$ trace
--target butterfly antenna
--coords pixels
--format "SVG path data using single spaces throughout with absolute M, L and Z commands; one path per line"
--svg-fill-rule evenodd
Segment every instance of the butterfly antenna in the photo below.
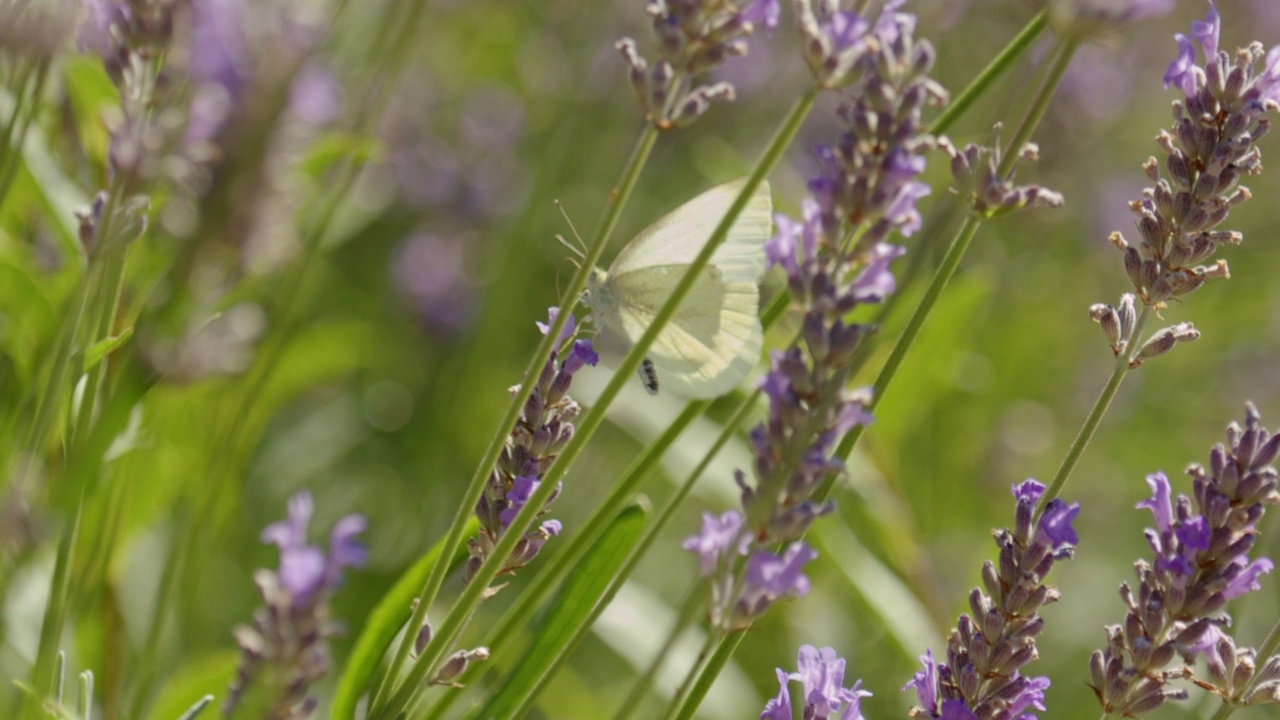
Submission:
M 557 208 L 566 222 L 577 242 L 577 247 L 573 246 L 566 240 L 558 236 L 562 243 L 580 257 L 585 258 L 586 254 L 586 246 L 564 208 L 561 202 L 558 199 L 554 201 Z

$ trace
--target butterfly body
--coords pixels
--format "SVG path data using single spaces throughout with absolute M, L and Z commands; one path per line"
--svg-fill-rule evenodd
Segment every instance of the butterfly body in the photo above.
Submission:
M 652 384 L 641 367 L 647 389 L 656 392 L 659 376 L 663 386 L 689 398 L 712 398 L 730 391 L 757 365 L 764 339 L 758 316 L 758 282 L 764 267 L 763 243 L 771 233 L 771 201 L 767 183 L 761 183 L 706 266 L 699 273 L 685 298 L 647 352 L 654 369 Z M 645 230 L 621 252 L 607 272 L 595 267 L 588 278 L 586 299 L 598 329 L 617 336 L 628 346 L 641 337 L 690 266 L 745 183 L 741 180 L 723 184 L 698 196 Z

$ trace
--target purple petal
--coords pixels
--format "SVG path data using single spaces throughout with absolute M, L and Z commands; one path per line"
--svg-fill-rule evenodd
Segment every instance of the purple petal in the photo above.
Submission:
M 1169 532 L 1173 522 L 1171 502 L 1171 491 L 1169 481 L 1163 473 L 1157 472 L 1147 476 L 1146 481 L 1152 492 L 1152 496 L 1148 499 L 1137 503 L 1136 508 L 1141 509 L 1145 508 L 1151 510 L 1157 530 L 1161 533 Z

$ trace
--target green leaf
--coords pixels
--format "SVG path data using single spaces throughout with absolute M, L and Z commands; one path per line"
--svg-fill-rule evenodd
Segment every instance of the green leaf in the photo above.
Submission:
M 406 621 L 413 600 L 422 588 L 440 553 L 442 539 L 436 543 L 402 576 L 371 613 L 353 649 L 337 687 L 330 717 L 336 720 L 350 720 L 354 718 L 358 700 L 367 688 L 377 664 Z M 465 545 L 460 544 L 458 553 L 450 561 L 451 571 L 460 566 L 466 557 Z M 464 536 L 474 535 L 478 530 L 478 521 L 472 516 L 464 530 Z
M 376 137 L 334 132 L 324 135 L 310 144 L 309 150 L 299 165 L 302 172 L 314 178 L 318 178 L 342 161 L 347 159 L 360 163 L 370 162 L 380 159 L 384 154 L 384 146 L 380 139 Z
M 623 510 L 570 575 L 561 592 L 552 605 L 548 616 L 523 658 L 517 663 L 515 672 L 503 683 L 501 688 L 480 713 L 478 717 L 523 717 L 543 687 L 586 635 L 598 615 L 612 598 L 612 593 L 606 593 L 619 568 L 623 565 L 642 532 L 648 515 L 648 505 L 634 504 Z
M 98 365 L 107 355 L 119 348 L 130 339 L 133 333 L 133 327 L 123 329 L 119 335 L 108 337 L 93 344 L 85 351 L 83 357 L 82 372 L 88 372 Z
M 224 695 L 235 676 L 240 660 L 239 651 L 227 649 L 204 656 L 195 662 L 176 668 L 168 675 L 168 679 L 152 704 L 147 716 L 151 720 L 174 720 L 194 711 L 203 710 L 203 699 L 215 694 Z

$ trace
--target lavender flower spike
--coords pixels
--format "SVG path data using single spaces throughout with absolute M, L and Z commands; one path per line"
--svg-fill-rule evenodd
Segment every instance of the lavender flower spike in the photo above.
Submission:
M 791 704 L 788 681 L 799 681 L 803 687 L 804 709 L 802 715 L 803 720 L 862 720 L 860 705 L 861 698 L 871 696 L 870 692 L 861 690 L 861 680 L 849 688 L 842 687 L 846 661 L 837 656 L 835 650 L 829 647 L 819 649 L 807 644 L 800 647 L 797 660 L 797 672 L 788 674 L 779 668 L 776 673 L 780 684 L 779 695 L 768 702 L 760 716 L 761 720 L 792 720 Z
M 750 0 L 744 3 L 728 3 L 715 0 L 648 0 L 645 11 L 653 18 L 654 31 L 659 43 L 659 59 L 651 64 L 639 51 L 636 42 L 630 38 L 622 38 L 615 46 L 629 67 L 629 79 L 649 122 L 662 131 L 689 125 L 707 111 L 713 101 L 734 99 L 734 87 L 728 83 L 697 84 L 693 78 L 705 74 L 719 66 L 729 57 L 746 55 L 748 47 L 747 39 L 758 25 L 772 30 L 778 24 L 780 0 Z
M 479 533 L 468 541 L 469 558 L 464 575 L 468 582 L 494 548 L 512 521 L 540 483 L 543 475 L 575 433 L 573 422 L 581 409 L 567 394 L 574 374 L 587 365 L 595 365 L 599 359 L 588 340 L 579 340 L 569 343 L 575 332 L 575 320 L 571 314 L 555 344 L 554 350 L 536 381 L 536 385 L 506 443 L 475 510 L 481 526 Z M 548 520 L 529 531 L 517 544 L 511 556 L 505 559 L 502 573 L 511 573 L 531 562 L 550 538 L 559 534 L 562 528 L 558 521 Z M 535 323 L 543 335 L 548 332 L 560 310 L 552 306 L 548 312 L 548 323 Z M 559 494 L 558 486 L 547 505 Z
M 271 524 L 262 533 L 262 541 L 276 544 L 281 552 L 278 572 L 259 570 L 254 576 L 265 605 L 255 614 L 253 624 L 238 626 L 233 633 L 244 654 L 222 709 L 227 716 L 243 705 L 245 717 L 272 717 L 283 720 L 309 717 L 317 699 L 308 695 L 310 687 L 329 672 L 328 638 L 336 634 L 340 628 L 330 620 L 327 602 L 340 583 L 342 569 L 364 565 L 366 551 L 354 538 L 365 529 L 365 519 L 359 515 L 348 515 L 334 524 L 327 554 L 322 548 L 307 543 L 306 535 L 314 507 L 310 494 L 302 492 L 289 499 L 288 520 Z
M 1166 87 L 1177 86 L 1183 97 L 1174 103 L 1174 127 L 1156 137 L 1164 159 L 1151 158 L 1142 166 L 1153 186 L 1144 190 L 1142 199 L 1130 204 L 1137 217 L 1138 243 L 1132 246 L 1120 233 L 1113 234 L 1110 241 L 1124 253 L 1124 267 L 1142 303 L 1159 311 L 1167 301 L 1193 292 L 1210 279 L 1230 276 L 1225 260 L 1203 266 L 1221 244 L 1240 244 L 1241 233 L 1219 229 L 1233 207 L 1251 198 L 1241 179 L 1261 172 L 1261 155 L 1256 142 L 1270 130 L 1270 113 L 1279 107 L 1280 79 L 1274 72 L 1280 49 L 1266 53 L 1258 42 L 1232 55 L 1219 50 L 1220 17 L 1213 5 L 1205 20 L 1191 24 L 1191 36 L 1176 35 L 1179 52 L 1163 78 Z M 1204 52 L 1204 65 L 1197 64 L 1195 42 Z M 1257 65 L 1266 58 L 1261 72 Z
M 846 321 L 857 306 L 881 302 L 897 287 L 888 266 L 905 251 L 887 241 L 894 235 L 914 233 L 921 221 L 914 203 L 929 190 L 918 178 L 925 168 L 924 153 L 933 147 L 933 139 L 923 132 L 922 110 L 945 99 L 945 92 L 927 76 L 935 55 L 927 42 L 913 40 L 914 17 L 895 11 L 902 2 L 891 2 L 873 24 L 837 10 L 834 1 L 818 0 L 815 7 L 802 1 L 801 30 L 831 41 L 814 52 L 826 53 L 822 62 L 809 58 L 817 73 L 830 59 L 842 83 L 855 67 L 860 76 L 859 92 L 838 113 L 850 127 L 837 144 L 817 147 L 818 171 L 808 184 L 812 196 L 803 202 L 803 220 L 777 215 L 777 234 L 765 246 L 767 263 L 785 270 L 792 302 L 802 315 L 802 335 L 794 347 L 773 353 L 769 371 L 758 385 L 768 399 L 768 417 L 749 433 L 755 457 L 752 475 L 739 471 L 734 476 L 741 490 L 742 512 L 721 516 L 734 526 L 713 527 L 708 519 L 701 534 L 686 541 L 685 548 L 697 552 L 712 589 L 711 620 L 726 631 L 745 628 L 778 599 L 806 594 L 809 582 L 799 568 L 816 554 L 799 541 L 816 519 L 832 511 L 834 505 L 822 497 L 845 468 L 834 454 L 839 440 L 853 428 L 871 423 L 869 389 L 851 390 L 852 357 L 868 328 Z M 749 556 L 742 564 L 735 553 Z
M 1280 503 L 1277 469 L 1272 466 L 1280 452 L 1280 435 L 1273 435 L 1261 425 L 1256 409 L 1248 405 L 1243 428 L 1233 422 L 1227 429 L 1227 444 L 1212 448 L 1208 468 L 1193 464 L 1187 471 L 1193 480 L 1193 495 L 1174 497 L 1168 478 L 1159 472 L 1145 478 L 1153 494 L 1136 507 L 1151 511 L 1154 526 L 1145 532 L 1154 557 L 1136 562 L 1137 589 L 1123 583 L 1120 594 L 1129 607 L 1123 624 L 1106 627 L 1107 648 L 1094 652 L 1090 661 L 1091 684 L 1104 711 L 1132 717 L 1154 710 L 1167 701 L 1186 699 L 1187 690 L 1172 684 L 1175 679 L 1191 677 L 1194 683 L 1231 701 L 1241 701 L 1245 685 L 1237 671 L 1251 675 L 1256 669 L 1253 650 L 1238 650 L 1226 632 L 1231 619 L 1222 613 L 1227 601 L 1260 588 L 1259 577 L 1272 571 L 1273 563 L 1267 558 L 1250 559 L 1265 506 Z M 1193 660 L 1204 654 L 1210 677 L 1194 680 Z M 1280 659 L 1273 658 L 1268 665 L 1280 673 Z M 1272 694 L 1266 702 L 1277 702 L 1280 697 Z M 1227 666 L 1235 668 L 1229 677 L 1224 670 Z M 1261 678 L 1264 683 L 1280 678 Z
M 980 718 L 1034 720 L 1036 711 L 1044 711 L 1044 690 L 1049 686 L 1048 678 L 1023 676 L 1022 669 L 1037 657 L 1035 638 L 1042 632 L 1044 621 L 1038 614 L 1040 607 L 1058 600 L 1058 591 L 1042 583 L 1056 562 L 1072 557 L 1078 537 L 1072 525 L 1080 506 L 1053 499 L 1036 518 L 1036 507 L 1045 487 L 1032 479 L 1012 487 L 1015 504 L 1014 530 L 1001 530 L 994 535 L 1000 550 L 999 563 L 986 562 L 981 573 L 986 593 L 976 588 L 969 595 L 971 615 L 961 615 L 949 638 L 946 662 L 936 662 L 930 651 L 920 657 L 924 666 L 902 690 L 915 690 L 919 704 L 909 714 L 917 720 L 940 717 L 949 720 L 976 720 Z

